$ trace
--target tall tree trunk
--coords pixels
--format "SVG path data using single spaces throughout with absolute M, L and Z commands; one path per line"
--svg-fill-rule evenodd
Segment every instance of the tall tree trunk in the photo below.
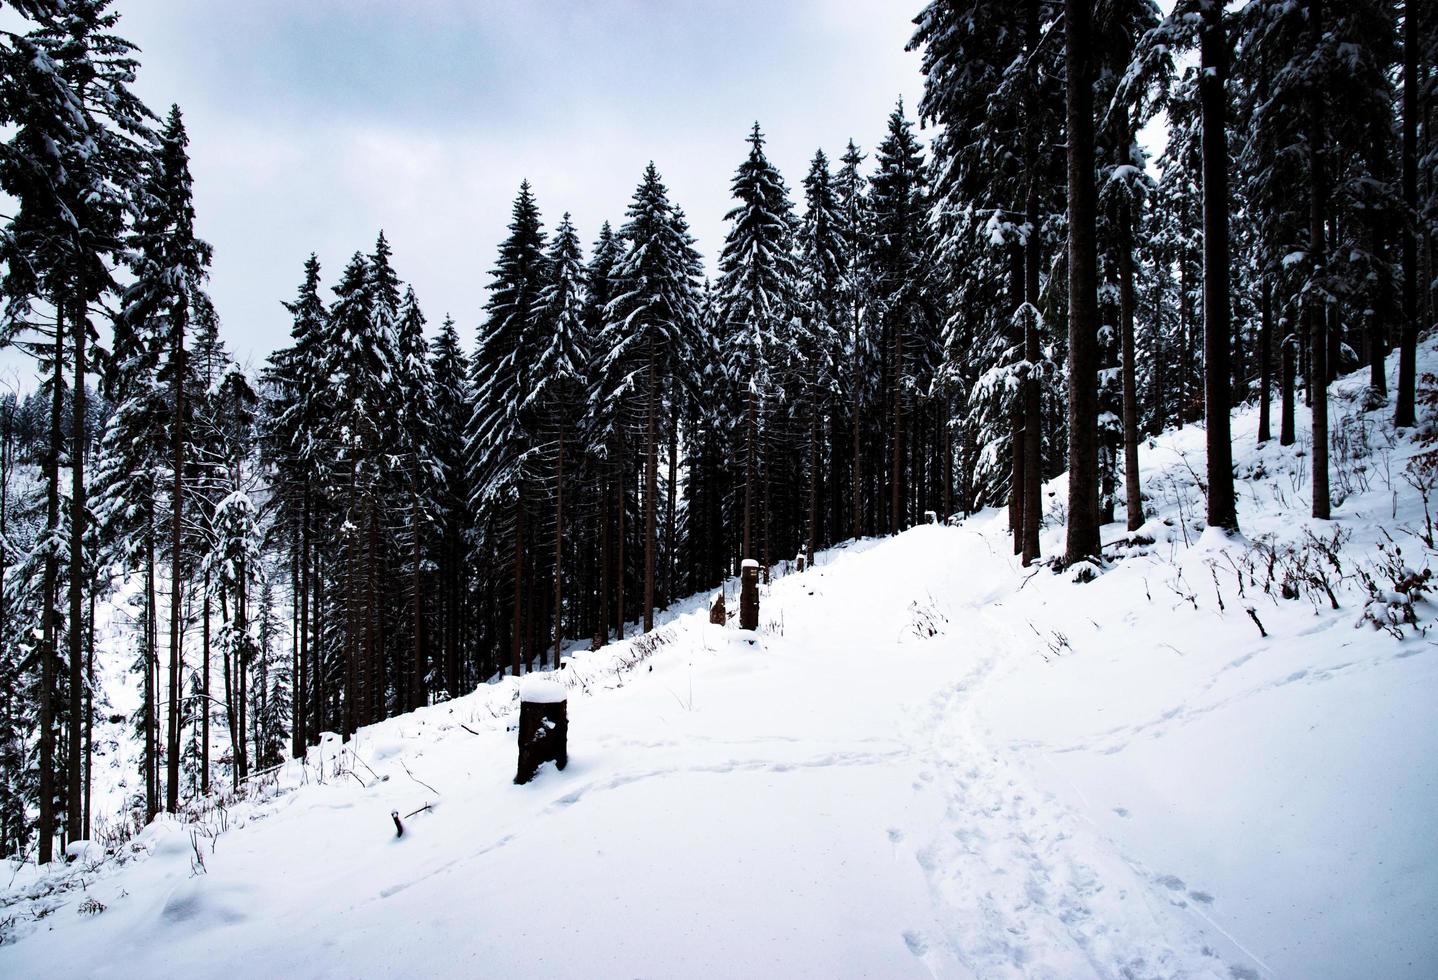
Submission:
M 172 471 L 172 497 L 170 595 L 170 646 L 168 716 L 167 723 L 166 810 L 175 813 L 178 805 L 179 753 L 180 732 L 179 719 L 181 665 L 180 632 L 182 585 L 182 542 L 184 495 L 183 480 L 184 471 L 185 363 L 185 311 L 181 303 L 177 302 L 173 311 L 171 328 L 173 413 L 171 431 Z
M 364 661 L 368 672 L 366 680 L 367 708 L 366 723 L 373 724 L 383 719 L 385 713 L 383 657 L 383 649 L 378 636 L 378 573 L 379 555 L 377 502 L 371 497 L 367 504 L 366 539 L 366 581 L 364 611 Z
M 1041 236 L 1039 232 L 1039 149 L 1037 79 L 1040 61 L 1032 56 L 1041 41 L 1038 0 L 1025 0 L 1026 48 L 1030 55 L 1031 77 L 1027 120 L 1024 137 L 1025 207 L 1028 232 L 1024 249 L 1024 297 L 1029 306 L 1023 324 L 1024 356 L 1029 365 L 1022 382 L 1023 411 L 1026 422 L 1024 429 L 1024 503 L 1022 545 L 1022 562 L 1026 567 L 1039 557 L 1042 514 L 1042 404 L 1038 366 L 1042 358 L 1038 319 L 1041 258 Z
M 610 633 L 611 587 L 611 551 L 609 539 L 610 519 L 609 507 L 610 497 L 608 480 L 606 478 L 600 490 L 601 502 L 599 518 L 599 565 L 600 587 L 596 636 L 602 646 L 608 643 Z
M 654 340 L 650 338 L 648 356 L 648 396 L 646 418 L 645 487 L 645 554 L 643 632 L 651 632 L 654 624 L 654 595 L 657 492 L 657 428 L 658 406 L 657 377 L 657 353 Z
M 904 413 L 903 392 L 904 336 L 903 317 L 900 316 L 894 326 L 894 361 L 892 382 L 893 388 L 893 422 L 891 436 L 890 503 L 890 534 L 897 535 L 904 527 L 903 512 L 904 498 L 902 465 L 904 444 L 903 417 Z
M 86 347 L 88 320 L 83 288 L 81 287 L 70 311 L 74 365 L 74 381 L 72 397 L 70 561 L 69 582 L 69 709 L 67 838 L 72 841 L 84 839 L 83 774 L 82 739 L 86 737 L 83 693 L 86 688 L 83 666 L 83 597 L 85 577 L 84 537 L 86 528 L 86 492 L 84 476 L 85 443 L 87 426 L 85 389 L 86 371 Z
M 1417 188 L 1418 40 L 1417 11 L 1423 0 L 1406 0 L 1404 19 L 1404 50 L 1402 148 L 1402 193 L 1404 209 L 1402 225 L 1402 288 L 1403 322 L 1401 333 L 1395 425 L 1407 427 L 1415 424 L 1416 376 L 1416 352 L 1418 331 L 1417 276 L 1417 244 L 1415 227 L 1419 222 Z
M 1385 397 L 1388 393 L 1385 366 L 1388 349 L 1388 323 L 1391 313 L 1390 298 L 1386 289 L 1379 286 L 1373 290 L 1368 318 L 1368 328 L 1365 334 L 1370 371 L 1369 385 L 1372 392 Z M 1379 268 L 1390 268 L 1386 233 L 1376 215 L 1368 224 L 1373 250 Z
M 1129 204 L 1123 204 L 1120 218 L 1119 267 L 1122 376 L 1122 414 L 1127 522 L 1128 531 L 1135 531 L 1145 522 L 1138 454 L 1139 432 L 1136 365 L 1133 218 Z
M 677 459 L 679 448 L 679 414 L 676 400 L 671 409 L 668 455 L 665 579 L 664 599 L 666 608 L 677 598 L 677 504 Z
M 307 682 L 308 676 L 310 610 L 310 547 L 309 532 L 310 490 L 307 485 L 303 491 L 299 537 L 299 631 L 298 640 L 294 647 L 292 661 L 292 673 L 294 688 L 292 695 L 292 727 L 291 754 L 295 759 L 304 755 L 307 742 L 306 729 L 308 698 Z
M 247 685 L 249 658 L 247 642 L 237 657 L 235 665 L 238 694 L 238 717 L 236 727 L 238 740 L 234 745 L 234 753 L 237 760 L 239 780 L 243 780 L 249 776 L 248 742 L 247 737 L 248 689 Z M 247 572 L 245 559 L 239 559 L 235 593 L 235 626 L 238 636 L 246 637 L 248 629 L 247 604 Z
M 202 665 L 201 688 L 202 699 L 201 722 L 201 794 L 209 794 L 210 768 L 209 752 L 210 748 L 211 680 L 211 568 L 204 569 L 202 607 Z
M 1176 372 L 1176 384 L 1177 412 L 1176 427 L 1181 430 L 1185 424 L 1189 401 L 1187 384 L 1189 364 L 1191 360 L 1190 351 L 1191 296 L 1188 284 L 1188 255 L 1186 246 L 1180 246 L 1178 255 L 1179 261 L 1179 354 Z
M 150 495 L 146 502 L 145 544 L 146 550 L 146 606 L 144 703 L 146 804 L 146 822 L 153 820 L 159 808 L 158 795 L 158 684 L 157 563 L 155 538 L 158 531 L 153 496 L 156 488 L 149 486 Z
M 524 514 L 525 502 L 522 483 L 517 489 L 514 542 L 513 547 L 513 575 L 514 585 L 511 630 L 511 668 L 513 676 L 518 677 L 522 674 L 521 663 L 524 629 L 523 557 L 524 549 Z
M 851 405 L 852 421 L 852 538 L 857 539 L 863 536 L 863 505 L 864 495 L 862 463 L 861 415 L 858 371 L 856 367 L 851 382 L 853 389 Z
M 1023 554 L 1026 509 L 1025 498 L 1026 428 L 1024 379 L 1028 372 L 1024 370 L 1010 407 L 1010 471 L 1009 522 L 1014 554 Z M 1010 290 L 1012 307 L 1009 320 L 1009 342 L 1014 351 L 1015 360 L 1025 360 L 1027 353 L 1027 333 L 1018 321 L 1025 301 L 1026 281 L 1025 247 L 1015 244 L 1010 250 Z
M 1094 54 L 1090 34 L 1091 7 L 1083 0 L 1065 0 L 1066 103 L 1068 131 L 1067 149 L 1069 241 L 1069 502 L 1065 564 L 1074 564 L 1100 554 L 1097 447 L 1097 296 L 1096 195 L 1094 179 L 1092 60 Z
M 616 485 L 617 504 L 616 573 L 615 579 L 616 601 L 616 635 L 619 640 L 624 640 L 626 631 L 626 612 L 625 595 L 626 573 L 626 497 L 627 493 L 626 448 L 622 427 L 619 439 L 619 452 Z
M 1268 276 L 1263 274 L 1260 297 L 1260 332 L 1257 355 L 1259 360 L 1260 376 L 1259 418 L 1257 441 L 1261 444 L 1271 440 L 1272 362 L 1273 326 L 1272 321 L 1272 288 Z
M 95 669 L 94 665 L 95 645 L 95 622 L 96 588 L 92 581 L 88 599 L 88 615 L 86 621 L 86 669 L 85 714 L 85 764 L 83 802 L 84 815 L 82 839 L 92 839 L 92 815 L 94 709 Z M 3 529 L 3 520 L 0 520 L 0 529 Z
M 1291 445 L 1297 440 L 1295 431 L 1297 356 L 1296 339 L 1289 335 L 1281 343 L 1281 395 L 1282 401 L 1279 445 L 1286 446 Z
M 753 502 L 756 473 L 757 414 L 756 395 L 751 386 L 746 394 L 747 404 L 745 437 L 746 441 L 745 450 L 746 455 L 743 512 L 743 536 L 741 552 L 741 558 L 747 560 L 753 556 L 752 545 Z
M 325 702 L 327 687 L 325 683 L 325 655 L 326 645 L 324 641 L 326 620 L 324 599 L 326 579 L 317 548 L 312 555 L 314 562 L 313 579 L 315 595 L 314 604 L 314 631 L 310 657 L 313 673 L 312 697 L 314 716 L 313 736 L 317 744 L 321 732 L 326 730 Z
M 818 490 L 819 468 L 819 441 L 820 413 L 818 408 L 816 391 L 811 387 L 809 399 L 810 431 L 808 461 L 808 512 L 806 544 L 806 569 L 813 561 L 818 545 L 819 497 Z
M 1238 532 L 1230 428 L 1231 383 L 1229 367 L 1231 336 L 1229 277 L 1230 272 L 1226 80 L 1228 71 L 1228 44 L 1222 21 L 1223 5 L 1211 3 L 1202 7 L 1200 95 L 1202 120 L 1202 161 L 1204 246 L 1205 399 L 1208 493 L 1208 524 L 1234 533 Z
M 411 705 L 414 710 L 423 707 L 428 703 L 426 684 L 427 665 L 425 656 L 422 581 L 422 558 L 420 528 L 421 517 L 418 502 L 419 490 L 416 482 L 412 489 L 412 518 L 413 530 L 411 562 L 411 598 L 412 642 L 411 655 L 413 666 Z
M 563 633 L 562 599 L 563 594 L 564 489 L 565 430 L 562 421 L 559 426 L 556 474 L 555 521 L 553 588 L 554 592 L 553 667 L 557 671 L 560 667 Z
M 55 540 L 58 535 L 60 511 L 59 491 L 64 379 L 64 300 L 58 298 L 53 352 L 52 399 L 47 467 L 46 546 L 44 567 L 41 660 L 39 703 L 39 764 L 38 864 L 46 864 L 52 859 L 56 826 L 54 781 L 56 738 L 54 713 L 55 665 L 58 654 L 58 627 L 56 608 L 58 597 L 58 557 Z
M 230 643 L 222 644 L 222 668 L 226 726 L 231 745 L 231 778 L 232 788 L 238 788 L 240 772 L 238 762 L 238 749 L 239 739 L 235 676 L 233 667 L 234 659 L 234 646 Z M 220 588 L 220 599 L 222 623 L 227 626 L 231 625 L 227 592 L 222 580 Z
M 1325 306 L 1314 290 L 1309 299 L 1310 344 L 1313 454 L 1312 517 L 1324 520 L 1330 519 L 1331 505 L 1329 482 L 1329 449 L 1327 383 L 1329 374 L 1328 355 L 1328 326 Z M 1316 90 L 1309 95 L 1309 143 L 1311 174 L 1310 245 L 1312 269 L 1315 287 L 1321 283 L 1326 273 L 1326 182 L 1323 155 L 1325 144 L 1322 92 Z M 1308 0 L 1310 36 L 1315 55 L 1322 43 L 1323 19 L 1322 0 Z

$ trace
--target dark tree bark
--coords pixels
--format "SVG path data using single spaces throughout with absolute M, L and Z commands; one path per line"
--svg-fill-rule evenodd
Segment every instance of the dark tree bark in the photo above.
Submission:
M 1404 205 L 1402 243 L 1403 280 L 1402 285 L 1403 322 L 1401 333 L 1395 425 L 1405 427 L 1415 425 L 1416 371 L 1416 352 L 1418 329 L 1417 279 L 1417 243 L 1415 231 L 1417 220 L 1417 116 L 1418 112 L 1417 59 L 1417 8 L 1422 0 L 1406 0 L 1404 19 L 1404 50 L 1402 148 L 1402 193 Z
M 1065 564 L 1074 564 L 1100 554 L 1097 442 L 1097 292 L 1096 195 L 1094 175 L 1091 5 L 1081 0 L 1065 0 L 1066 105 L 1068 129 L 1067 168 L 1068 174 L 1069 264 L 1069 506 Z
M 413 500 L 412 511 L 413 537 L 411 543 L 411 612 L 412 634 L 411 639 L 412 679 L 411 703 L 413 708 L 424 707 L 428 702 L 426 687 L 427 664 L 425 655 L 424 636 L 422 552 L 419 528 L 421 519 L 418 503 L 418 488 L 417 483 L 412 489 Z
M 626 451 L 622 428 L 619 439 L 619 453 L 616 486 L 617 524 L 615 580 L 616 600 L 616 637 L 620 640 L 625 638 L 627 619 L 625 601 L 626 567 L 626 513 L 627 509 L 626 490 Z
M 1202 124 L 1202 161 L 1204 240 L 1205 399 L 1209 525 L 1233 532 L 1238 532 L 1230 427 L 1231 384 L 1228 358 L 1232 341 L 1229 288 L 1230 270 L 1226 83 L 1229 57 L 1221 3 L 1207 3 L 1202 11 L 1200 93 Z
M 1279 445 L 1285 446 L 1292 445 L 1296 440 L 1295 426 L 1297 370 L 1297 340 L 1290 336 L 1285 338 L 1281 345 L 1281 389 L 1282 401 Z
M 1312 396 L 1313 477 L 1312 490 L 1312 517 L 1325 520 L 1330 519 L 1331 507 L 1329 480 L 1329 446 L 1327 385 L 1329 376 L 1328 327 L 1325 304 L 1317 292 L 1326 272 L 1326 181 L 1323 155 L 1325 143 L 1322 93 L 1314 90 L 1309 97 L 1309 150 L 1311 171 L 1310 246 L 1314 292 L 1309 297 L 1310 351 L 1310 371 L 1309 384 Z M 1322 0 L 1308 0 L 1310 37 L 1315 54 L 1322 43 L 1323 19 Z
M 1261 444 L 1271 440 L 1272 360 L 1272 339 L 1273 335 L 1272 312 L 1272 289 L 1266 273 L 1262 280 L 1260 299 L 1260 331 L 1257 354 L 1260 372 L 1259 421 L 1257 441 Z
M 82 738 L 88 738 L 82 695 L 86 687 L 83 672 L 83 597 L 85 578 L 84 538 L 86 526 L 86 492 L 84 478 L 84 465 L 86 430 L 86 347 L 88 321 L 83 287 L 70 310 L 74 367 L 74 382 L 72 396 L 70 563 L 68 588 L 69 608 L 69 709 L 67 837 L 71 842 L 86 837 L 84 829 Z
M 811 389 L 809 401 L 809 427 L 810 431 L 808 461 L 808 508 L 806 553 L 811 564 L 817 551 L 818 537 L 819 504 L 818 493 L 819 471 L 819 438 L 820 416 L 816 393 Z
M 153 820 L 159 808 L 158 795 L 158 707 L 159 685 L 158 681 L 157 566 L 155 537 L 158 532 L 153 496 L 154 487 L 150 487 L 150 498 L 146 502 L 145 538 L 146 558 L 145 668 L 144 697 L 146 821 Z
M 753 559 L 746 559 L 741 568 L 740 623 L 741 629 L 753 631 L 758 629 L 759 597 L 759 567 Z
M 741 553 L 741 560 L 753 557 L 752 544 L 753 500 L 756 478 L 757 426 L 758 428 L 756 396 L 752 389 L 746 393 L 746 406 L 745 451 L 746 455 L 743 503 L 743 533 Z
M 646 419 L 645 478 L 645 510 L 644 589 L 643 632 L 653 631 L 654 622 L 655 578 L 655 558 L 657 494 L 658 402 L 657 355 L 655 343 L 651 336 L 648 355 L 648 399 Z
M 1024 355 L 1029 365 L 1022 382 L 1023 413 L 1025 418 L 1024 433 L 1022 562 L 1026 567 L 1039 557 L 1042 514 L 1042 407 L 1038 365 L 1042 357 L 1038 320 L 1041 256 L 1039 201 L 1039 163 L 1037 74 L 1039 61 L 1032 56 L 1041 41 L 1038 0 L 1026 0 L 1026 45 L 1034 78 L 1030 79 L 1030 94 L 1024 138 L 1025 205 L 1028 234 L 1024 249 L 1024 296 L 1031 308 L 1024 320 Z
M 521 673 L 521 662 L 524 628 L 523 554 L 524 550 L 524 512 L 525 502 L 521 485 L 516 502 L 515 529 L 513 548 L 513 579 L 514 585 L 511 630 L 511 673 L 517 678 Z
M 664 586 L 664 601 L 665 607 L 674 602 L 678 595 L 677 572 L 677 460 L 679 448 L 679 422 L 678 403 L 676 399 L 671 408 L 668 450 L 668 464 L 665 565 Z
M 201 794 L 208 794 L 210 775 L 209 752 L 211 702 L 210 697 L 211 645 L 210 619 L 211 615 L 211 571 L 207 566 L 204 572 L 202 607 L 202 657 L 201 762 Z
M 903 321 L 901 316 L 894 328 L 893 421 L 891 436 L 890 498 L 890 535 L 897 535 L 904 528 L 902 476 L 904 437 L 903 423 L 904 413 L 902 373 L 904 361 L 904 334 Z M 766 560 L 765 567 L 767 573 L 768 564 Z
M 561 771 L 567 766 L 567 701 L 539 702 L 521 701 L 518 729 L 518 764 L 514 783 L 524 784 L 530 781 L 543 763 L 553 761 Z
M 310 569 L 310 491 L 307 485 L 303 492 L 299 541 L 299 629 L 298 642 L 294 644 L 293 667 L 294 689 L 292 699 L 292 756 L 298 758 L 304 754 L 307 742 L 306 723 L 308 700 L 308 662 L 310 653 L 309 638 L 311 596 Z M 208 631 L 208 618 L 205 625 Z
M 553 669 L 558 670 L 560 665 L 563 633 L 562 601 L 563 595 L 564 490 L 564 469 L 565 433 L 562 421 L 559 427 L 557 444 L 556 477 L 553 589 L 554 614 L 553 649 Z
M 854 317 L 854 326 L 855 364 L 851 372 L 852 454 L 852 538 L 857 539 L 863 536 L 863 498 L 862 441 L 861 437 L 862 425 L 860 389 L 860 373 L 857 365 L 859 340 L 858 335 L 858 313 Z
M 1119 252 L 1123 448 L 1124 453 L 1127 529 L 1135 532 L 1145 521 L 1142 498 L 1138 451 L 1139 435 L 1135 331 L 1135 299 L 1132 215 L 1128 204 L 1124 204 L 1120 215 Z
M 181 669 L 180 630 L 183 571 L 182 546 L 184 494 L 183 477 L 184 473 L 185 353 L 184 334 L 186 322 L 186 311 L 178 300 L 172 313 L 171 334 L 172 358 L 172 420 L 171 433 L 172 495 L 170 594 L 170 648 L 166 775 L 166 811 L 175 813 L 178 803 L 180 729 L 179 724 L 180 685 Z
M 39 702 L 39 757 L 38 863 L 45 864 L 52 860 L 56 821 L 54 806 L 55 744 L 56 735 L 54 714 L 55 662 L 58 656 L 58 627 L 56 608 L 58 597 L 58 556 L 53 543 L 59 527 L 59 492 L 64 379 L 64 299 L 57 299 L 53 363 L 50 438 L 46 462 L 47 476 L 46 530 L 48 541 L 44 566 L 41 659 Z

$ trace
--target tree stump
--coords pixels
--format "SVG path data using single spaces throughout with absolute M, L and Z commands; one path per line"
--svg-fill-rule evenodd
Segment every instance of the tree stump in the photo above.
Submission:
M 721 591 L 715 595 L 710 607 L 709 616 L 709 623 L 713 625 L 725 626 L 727 621 L 725 599 L 724 593 Z
M 795 563 L 796 572 L 800 573 L 804 572 L 806 567 L 806 558 L 805 553 L 801 552 L 796 556 Z
M 745 559 L 741 566 L 741 590 L 740 623 L 741 629 L 755 631 L 758 627 L 759 601 L 759 563 L 753 559 Z
M 526 678 L 521 687 L 521 698 L 518 739 L 518 766 L 514 780 L 515 784 L 525 784 L 533 778 L 542 764 L 553 760 L 561 771 L 567 766 L 567 693 L 561 684 L 541 678 Z

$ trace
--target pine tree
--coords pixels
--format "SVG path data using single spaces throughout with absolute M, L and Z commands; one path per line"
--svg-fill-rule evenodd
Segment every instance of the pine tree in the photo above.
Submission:
M 719 261 L 720 277 L 717 286 L 721 316 L 729 343 L 728 370 L 742 398 L 744 415 L 743 508 L 741 558 L 755 558 L 753 528 L 756 506 L 767 515 L 770 504 L 761 481 L 766 481 L 771 460 L 763 458 L 762 447 L 776 410 L 785 401 L 784 374 L 794 358 L 792 320 L 795 314 L 798 272 L 792 249 L 796 222 L 783 178 L 763 154 L 764 138 L 756 122 L 749 136 L 750 152 L 730 184 L 736 203 L 726 216 L 730 226 Z M 768 569 L 771 543 L 766 532 L 762 537 L 761 566 Z
M 431 448 L 438 473 L 434 495 L 438 517 L 436 575 L 441 585 L 441 626 L 439 632 L 443 651 L 444 691 L 451 697 L 459 695 L 466 680 L 461 675 L 461 652 L 464 636 L 466 580 L 464 537 L 467 522 L 469 497 L 463 435 L 472 411 L 468 378 L 470 373 L 453 319 L 447 316 L 431 345 L 431 375 L 433 379 Z
M 925 357 L 938 345 L 939 323 L 929 290 L 928 178 L 921 147 L 900 103 L 890 115 L 887 135 L 876 151 L 877 171 L 871 181 L 870 197 L 873 243 L 870 257 L 873 295 L 882 336 L 890 403 L 889 450 L 889 533 L 896 534 L 910 524 L 910 481 L 905 463 L 908 446 L 905 425 L 916 412 L 915 400 L 927 387 Z
M 526 396 L 524 410 L 534 412 L 544 435 L 551 476 L 549 482 L 554 501 L 553 588 L 553 667 L 559 669 L 563 635 L 564 559 L 567 484 L 574 482 L 574 471 L 582 453 L 577 439 L 586 406 L 589 383 L 590 350 L 584 314 L 585 268 L 579 238 L 567 212 L 557 226 L 546 257 L 547 278 L 537 298 L 536 327 L 542 350 L 533 368 L 534 382 Z
M 687 363 L 697 316 L 695 297 L 696 259 L 686 225 L 678 218 L 654 163 L 648 165 L 626 213 L 627 221 L 617 234 L 625 250 L 608 275 L 612 296 L 604 308 L 604 323 L 593 347 L 598 354 L 591 400 L 602 442 L 617 454 L 622 525 L 624 447 L 630 439 L 643 440 L 643 629 L 653 629 L 657 537 L 658 455 L 665 415 L 661 410 L 662 394 Z M 625 609 L 621 597 L 618 616 L 622 636 Z M 625 571 L 622 559 L 616 571 L 622 582 Z
M 816 152 L 804 182 L 806 211 L 798 233 L 799 307 L 801 311 L 801 335 L 797 347 L 809 439 L 807 471 L 808 499 L 806 554 L 811 563 L 819 545 L 820 508 L 819 503 L 821 431 L 825 413 L 833 410 L 842 385 L 843 365 L 842 327 L 846 319 L 842 296 L 845 257 L 844 222 L 826 155 L 821 151 Z
M 436 389 L 424 334 L 425 319 L 411 287 L 400 302 L 397 327 L 395 378 L 397 407 L 396 444 L 397 479 L 404 501 L 400 544 L 408 551 L 411 649 L 410 709 L 428 704 L 428 690 L 433 679 L 426 658 L 424 573 L 428 564 L 425 555 L 431 550 L 437 528 L 439 502 L 434 491 L 442 474 L 435 453 L 436 418 L 434 400 Z
M 60 482 L 62 463 L 68 462 L 71 482 L 68 498 L 68 640 L 66 790 L 63 800 L 68 840 L 84 837 L 81 748 L 84 738 L 84 591 L 89 580 L 84 552 L 87 512 L 85 471 L 87 347 L 95 340 L 88 308 L 113 287 L 109 264 L 120 254 L 126 206 L 144 159 L 150 113 L 129 90 L 136 64 L 131 43 L 111 33 L 118 18 L 106 9 L 110 0 L 77 0 L 64 6 L 36 1 L 21 6 L 27 32 L 6 34 L 1 54 L 0 119 L 12 135 L 0 151 L 0 188 L 17 202 L 0 243 L 7 303 L 0 342 L 20 334 L 36 299 L 53 306 L 52 410 L 58 413 L 63 406 L 59 377 L 66 363 L 62 336 L 70 333 L 69 362 L 73 366 L 71 440 L 68 460 L 61 461 L 61 419 L 52 417 L 46 540 L 43 675 L 41 679 L 39 849 L 42 864 L 51 858 L 55 827 L 53 778 L 55 668 L 59 666 L 59 636 L 64 625 L 59 607 Z
M 508 515 L 510 537 L 509 564 L 512 570 L 513 603 L 510 610 L 511 670 L 518 675 L 524 661 L 527 623 L 523 607 L 528 510 L 534 504 L 529 495 L 534 479 L 535 419 L 520 408 L 533 383 L 531 369 L 538 346 L 534 324 L 537 301 L 547 274 L 542 223 L 528 181 L 522 183 L 512 209 L 508 238 L 501 244 L 486 307 L 486 318 L 472 365 L 475 393 L 474 413 L 466 433 L 466 451 L 473 480 L 471 505 L 482 528 L 485 516 Z M 503 548 L 501 541 L 491 540 L 485 546 L 497 550 Z

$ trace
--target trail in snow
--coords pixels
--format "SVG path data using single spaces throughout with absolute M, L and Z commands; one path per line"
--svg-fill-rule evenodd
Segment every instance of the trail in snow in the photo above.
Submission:
M 1154 540 L 1086 586 L 1016 566 L 1000 513 L 840 547 L 765 591 L 758 639 L 707 623 L 704 595 L 671 609 L 656 635 L 569 657 L 570 767 L 514 787 L 513 679 L 361 731 L 349 748 L 332 739 L 283 772 L 278 795 L 206 815 L 207 838 L 163 820 L 140 835 L 133 861 L 62 871 L 88 890 L 50 891 L 58 880 L 23 871 L 0 900 L 14 942 L 0 947 L 0 975 L 45 977 L 672 976 L 1157 978 L 1428 977 L 1438 961 L 1438 862 L 1429 825 L 1438 797 L 1438 732 L 1431 723 L 1438 668 L 1430 641 L 1353 629 L 1361 599 L 1352 580 L 1342 586 L 1343 609 L 1273 596 L 1231 562 L 1248 542 L 1206 543 L 1193 519 L 1198 491 L 1184 483 L 1203 432 L 1190 427 L 1144 452 Z M 1271 489 L 1301 480 L 1301 447 L 1240 450 L 1237 466 L 1271 474 L 1240 502 L 1248 535 L 1296 542 L 1304 527 Z M 1342 502 L 1334 525 L 1353 532 L 1343 559 L 1351 569 L 1371 560 L 1382 534 L 1422 520 L 1421 504 L 1376 484 Z M 1235 444 L 1252 445 L 1250 411 L 1235 416 Z M 1253 603 L 1271 635 L 1261 638 L 1243 608 Z M 1372 473 L 1401 469 L 1402 457 L 1369 462 Z M 396 841 L 389 813 L 413 814 Z M 77 913 L 82 896 L 105 906 L 97 915 Z M 1043 540 L 1047 554 L 1062 546 L 1057 526 Z

